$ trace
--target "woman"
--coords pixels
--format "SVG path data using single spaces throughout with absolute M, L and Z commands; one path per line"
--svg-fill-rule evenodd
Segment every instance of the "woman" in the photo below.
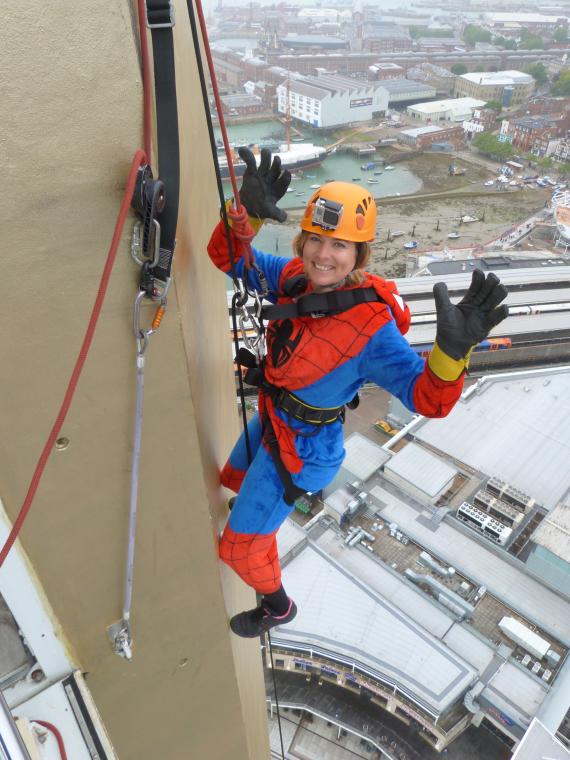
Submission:
M 252 638 L 277 625 L 291 622 L 298 610 L 282 586 L 275 533 L 291 511 L 297 495 L 319 491 L 332 481 L 344 458 L 342 421 L 344 406 L 351 403 L 363 383 L 371 380 L 400 399 L 411 410 L 430 417 L 447 416 L 460 396 L 471 350 L 508 314 L 507 306 L 498 306 L 508 293 L 496 277 L 475 270 L 470 288 L 461 302 L 452 306 L 444 282 L 434 286 L 437 315 L 437 339 L 427 361 L 417 356 L 403 336 L 410 324 L 410 313 L 393 284 L 365 271 L 376 226 L 376 204 L 367 189 L 348 183 L 330 182 L 315 191 L 306 208 L 299 233 L 293 243 L 295 257 L 291 259 L 265 254 L 254 249 L 256 264 L 266 278 L 274 308 L 269 310 L 266 353 L 260 382 L 259 413 L 248 425 L 252 460 L 249 464 L 242 434 L 222 472 L 222 484 L 238 493 L 220 543 L 220 557 L 262 596 L 259 606 L 234 616 L 229 623 L 235 634 Z M 239 154 L 247 165 L 239 197 L 256 230 L 267 217 L 283 222 L 287 215 L 275 205 L 289 185 L 290 175 L 264 150 L 258 168 L 252 152 L 242 147 Z M 224 223 L 219 222 L 207 248 L 214 265 L 229 273 L 230 260 Z M 238 277 L 242 274 L 244 245 L 237 219 L 231 232 Z M 250 270 L 249 286 L 261 290 L 256 270 Z

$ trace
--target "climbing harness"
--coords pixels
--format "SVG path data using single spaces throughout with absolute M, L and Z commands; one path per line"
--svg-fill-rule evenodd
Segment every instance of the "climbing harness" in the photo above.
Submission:
M 124 586 L 122 618 L 107 629 L 116 654 L 128 660 L 132 659 L 131 607 L 132 603 L 140 458 L 143 416 L 145 355 L 151 336 L 159 327 L 165 312 L 168 292 L 171 282 L 171 270 L 175 247 L 179 199 L 179 145 L 173 37 L 174 9 L 169 0 L 145 0 L 139 0 L 139 15 L 145 13 L 146 27 L 150 29 L 153 46 L 158 155 L 160 178 L 155 180 L 150 164 L 140 165 L 131 204 L 140 218 L 134 224 L 130 255 L 140 268 L 139 289 L 133 304 L 133 332 L 136 344 L 136 371 L 135 412 L 132 449 L 127 556 Z M 150 328 L 141 328 L 141 307 L 145 300 L 159 302 Z M 141 51 L 143 55 L 143 71 L 149 63 L 145 59 L 146 43 L 146 29 L 140 18 Z M 145 122 L 147 113 L 145 98 Z

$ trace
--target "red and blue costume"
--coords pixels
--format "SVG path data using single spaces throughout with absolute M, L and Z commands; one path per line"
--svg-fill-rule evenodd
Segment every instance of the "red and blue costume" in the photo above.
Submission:
M 430 368 L 427 362 L 416 354 L 403 336 L 410 324 L 410 312 L 398 294 L 394 283 L 366 272 L 364 281 L 355 287 L 375 288 L 382 301 L 359 304 L 342 313 L 316 318 L 309 316 L 270 322 L 267 331 L 267 355 L 265 361 L 265 378 L 273 385 L 291 391 L 306 404 L 320 408 L 338 407 L 350 402 L 364 382 L 372 381 L 398 398 L 411 410 L 429 417 L 442 417 L 448 414 L 460 396 L 463 386 L 463 373 L 455 380 L 442 380 Z M 268 416 L 278 441 L 281 458 L 295 485 L 307 492 L 318 492 L 333 480 L 345 456 L 341 421 L 318 427 L 290 418 L 281 410 L 275 408 L 270 397 L 261 391 L 259 399 L 259 412 L 247 425 L 253 460 L 248 464 L 244 435 L 239 439 L 222 471 L 221 483 L 236 492 L 237 496 L 220 543 L 220 557 L 260 594 L 274 593 L 281 585 L 281 575 L 276 544 L 276 532 L 293 508 L 284 498 L 284 488 L 271 456 L 263 441 L 261 419 Z M 269 255 L 254 249 L 256 263 L 265 275 L 270 292 L 268 300 L 281 304 L 291 303 L 295 299 L 284 294 L 284 282 L 304 272 L 302 260 Z M 208 252 L 213 263 L 225 273 L 231 270 L 224 224 L 220 222 L 209 241 Z M 237 276 L 242 276 L 244 245 L 231 231 Z M 260 289 L 256 274 L 250 269 L 248 282 L 252 288 Z

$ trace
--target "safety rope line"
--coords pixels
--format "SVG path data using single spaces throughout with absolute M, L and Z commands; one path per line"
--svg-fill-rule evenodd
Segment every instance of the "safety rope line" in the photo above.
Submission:
M 235 258 L 231 239 L 220 170 L 217 158 L 217 151 L 203 66 L 200 53 L 200 44 L 197 31 L 193 0 L 187 0 L 187 4 L 191 27 L 204 106 L 216 176 L 222 216 L 224 222 L 234 285 L 236 285 Z M 215 99 L 220 129 L 223 139 L 234 198 L 235 211 L 240 215 L 241 208 L 233 164 L 217 82 L 201 0 L 195 0 L 196 8 L 210 76 L 210 80 Z M 238 360 L 239 346 L 237 335 L 237 325 L 236 308 L 239 303 L 244 308 L 243 292 L 241 300 L 238 286 L 232 300 L 232 321 L 236 359 L 238 363 L 238 381 L 243 427 L 248 463 L 252 463 L 252 455 L 247 423 L 247 416 L 245 406 L 245 397 L 241 367 Z M 270 650 L 277 715 L 282 757 L 285 760 L 285 756 L 280 713 L 278 703 L 271 639 L 268 630 L 267 635 Z M 251 240 L 245 243 L 251 254 Z M 247 277 L 247 258 L 245 272 Z M 246 295 L 248 293 L 246 280 Z
M 152 112 L 152 104 L 150 88 L 151 78 L 149 53 L 145 22 L 146 12 L 145 0 L 138 0 L 138 16 L 139 36 L 142 64 L 143 102 L 143 125 L 144 147 L 148 162 L 151 163 L 151 134 Z
M 217 150 L 211 114 L 204 68 L 200 51 L 200 42 L 194 9 L 193 0 L 187 0 L 187 4 L 199 78 L 211 149 L 213 158 L 222 218 L 224 223 L 226 238 L 230 259 L 231 272 L 235 290 L 232 300 L 232 320 L 234 347 L 238 369 L 238 390 L 240 398 L 242 420 L 248 463 L 252 462 L 252 454 L 247 421 L 247 414 L 245 406 L 245 393 L 242 373 L 238 358 L 239 352 L 239 346 L 236 309 L 238 302 L 243 300 L 244 293 L 236 273 L 236 260 L 225 203 L 222 179 L 217 157 Z M 209 71 L 211 80 L 215 82 L 215 71 L 212 67 Z M 205 50 L 210 47 L 206 36 L 204 42 Z M 223 115 L 220 110 L 219 115 L 220 123 L 223 123 Z M 228 167 L 231 163 L 231 154 L 228 154 Z M 239 202 L 239 193 L 236 194 Z M 198 1 L 197 6 L 201 6 Z
M 133 158 L 127 182 L 99 286 L 83 341 L 66 389 L 63 401 L 37 463 L 25 498 L 17 517 L 0 553 L 0 568 L 2 566 L 18 536 L 29 513 L 48 460 L 53 450 L 71 404 L 93 339 L 112 271 L 126 218 L 129 212 L 139 167 L 146 162 L 146 156 L 143 150 L 137 150 Z

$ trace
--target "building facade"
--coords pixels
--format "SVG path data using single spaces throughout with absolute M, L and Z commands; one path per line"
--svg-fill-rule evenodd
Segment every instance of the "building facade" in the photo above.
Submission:
M 517 107 L 527 102 L 534 91 L 536 83 L 531 75 L 516 71 L 500 71 L 485 73 L 467 73 L 456 78 L 454 92 L 457 97 L 472 97 L 487 101 L 498 101 L 504 107 Z
M 479 109 L 485 105 L 485 101 L 469 97 L 450 99 L 420 104 L 415 104 L 408 107 L 407 110 L 408 115 L 415 119 L 426 122 L 441 121 L 452 121 L 461 122 L 470 119 L 475 109 Z
M 304 77 L 288 81 L 277 86 L 277 106 L 279 113 L 288 114 L 293 118 L 317 128 L 329 128 L 340 125 L 368 121 L 376 114 L 384 114 L 388 106 L 388 92 L 378 83 L 355 80 L 340 76 L 324 75 L 317 77 Z

